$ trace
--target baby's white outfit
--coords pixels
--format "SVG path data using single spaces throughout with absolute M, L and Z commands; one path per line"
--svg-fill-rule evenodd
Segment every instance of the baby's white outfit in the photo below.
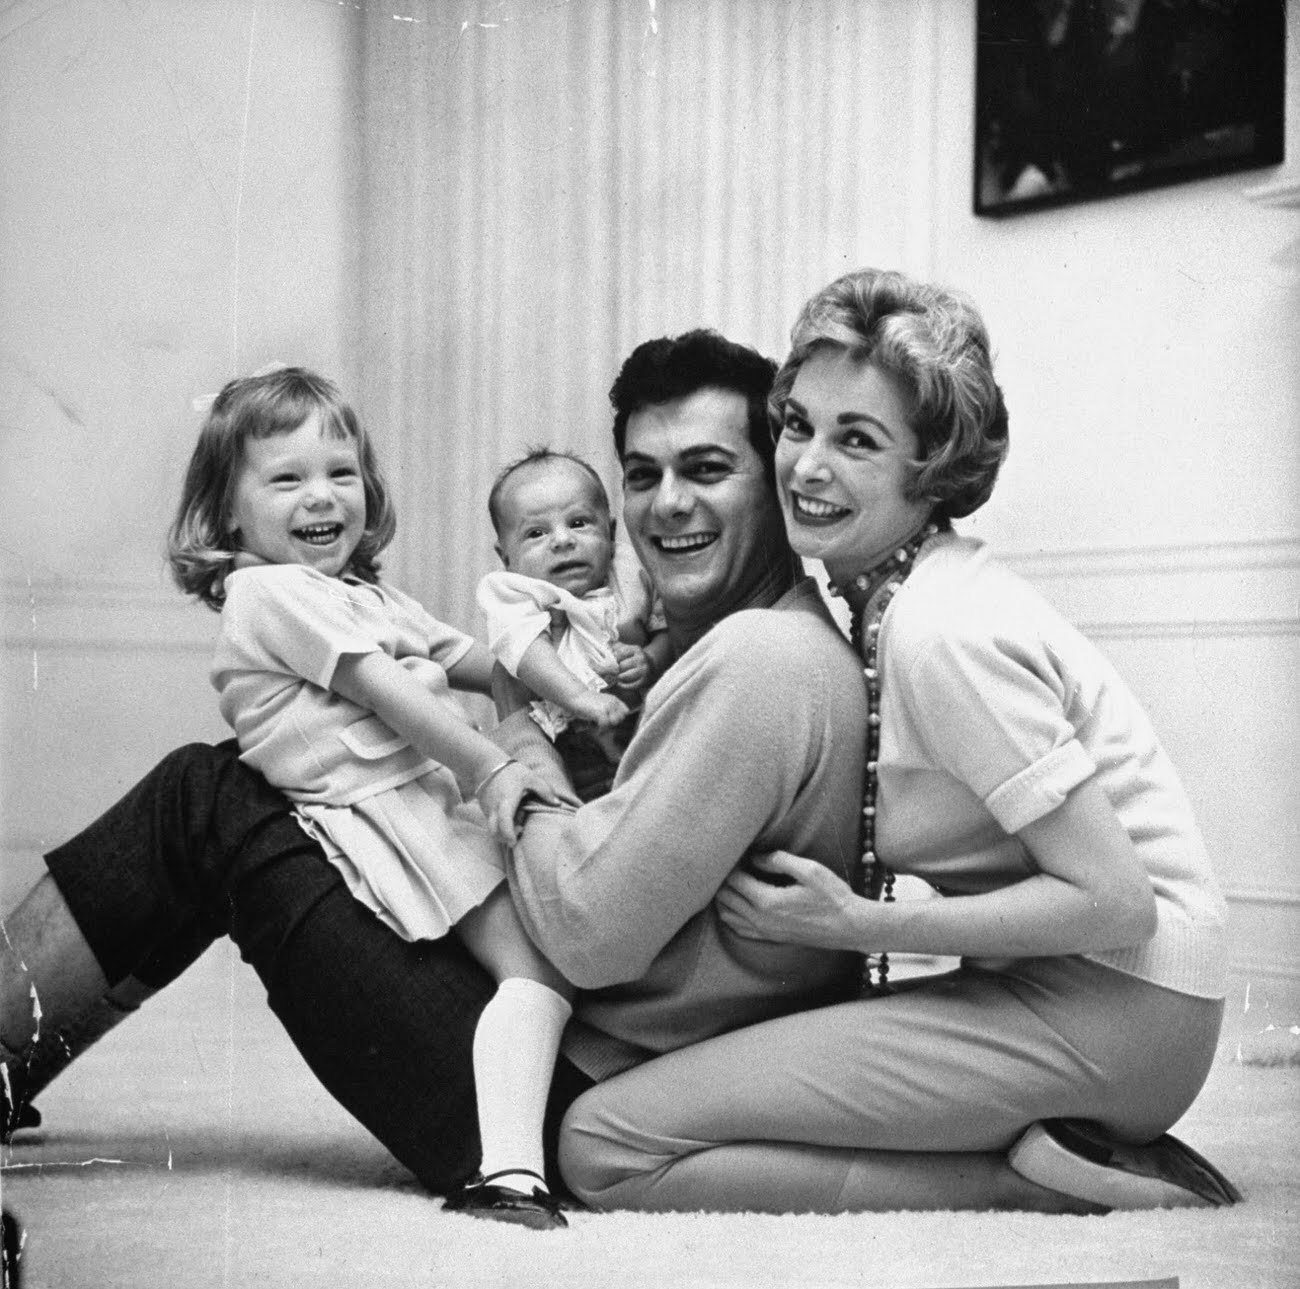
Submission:
M 573 675 L 588 688 L 599 692 L 610 687 L 601 672 L 616 670 L 616 661 L 611 646 L 623 637 L 646 637 L 665 625 L 648 577 L 628 544 L 616 541 L 608 584 L 579 597 L 540 578 L 499 570 L 483 576 L 477 590 L 478 605 L 485 616 L 489 649 L 513 677 L 525 652 L 540 635 L 549 633 L 558 616 L 561 620 L 558 634 L 549 635 L 560 659 Z M 530 716 L 552 740 L 570 724 L 571 717 L 558 703 L 538 698 L 530 704 Z

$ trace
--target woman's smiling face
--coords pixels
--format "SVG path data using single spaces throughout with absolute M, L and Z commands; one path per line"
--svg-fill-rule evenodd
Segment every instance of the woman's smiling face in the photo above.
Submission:
M 905 391 L 891 374 L 842 348 L 822 347 L 813 351 L 799 369 L 787 401 L 776 453 L 776 474 L 782 510 L 791 544 L 798 555 L 822 560 L 832 581 L 842 582 L 871 566 L 909 538 L 925 522 L 932 507 L 928 501 L 908 498 L 907 489 L 916 469 L 920 443 L 911 425 Z

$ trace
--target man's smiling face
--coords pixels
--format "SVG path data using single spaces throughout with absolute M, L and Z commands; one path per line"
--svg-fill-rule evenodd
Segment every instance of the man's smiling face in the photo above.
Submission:
M 737 391 L 708 387 L 673 402 L 648 405 L 629 416 L 624 451 L 624 524 L 643 564 L 653 580 L 669 617 L 719 619 L 744 600 L 753 587 L 769 575 L 774 533 L 782 546 L 780 510 L 764 473 L 763 462 L 749 440 L 746 398 Z

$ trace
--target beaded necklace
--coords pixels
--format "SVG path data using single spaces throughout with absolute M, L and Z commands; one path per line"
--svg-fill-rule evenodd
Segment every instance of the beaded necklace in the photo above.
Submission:
M 883 561 L 859 574 L 844 586 L 829 585 L 830 593 L 846 598 L 852 611 L 851 643 L 863 660 L 868 700 L 868 712 L 858 861 L 854 864 L 850 885 L 856 895 L 893 903 L 895 876 L 875 850 L 881 715 L 881 685 L 879 663 L 880 626 L 887 609 L 910 572 L 923 543 L 940 531 L 940 524 L 931 522 Z M 890 993 L 888 953 L 881 953 L 875 958 L 873 979 L 873 955 L 863 954 L 861 992 L 864 996 Z

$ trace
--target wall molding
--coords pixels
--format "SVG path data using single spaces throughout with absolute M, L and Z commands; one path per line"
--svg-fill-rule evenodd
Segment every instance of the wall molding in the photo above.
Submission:
M 1151 638 L 1158 639 L 1280 637 L 1300 634 L 1300 537 L 1231 542 L 1120 548 L 1068 548 L 1051 551 L 999 551 L 1002 560 L 1041 590 L 1056 607 L 1084 633 L 1095 638 Z
M 1244 956 L 1233 956 L 1230 960 L 1230 973 L 1246 980 L 1257 979 L 1293 982 L 1300 981 L 1300 967 L 1275 960 L 1263 959 Z
M 1076 624 L 1083 633 L 1095 639 L 1161 638 L 1169 639 L 1277 636 L 1296 634 L 1300 629 L 1300 622 L 1293 618 L 1262 618 L 1253 620 L 1231 619 L 1192 619 L 1163 621 L 1134 619 L 1112 622 L 1085 621 Z
M 82 576 L 49 576 L 28 578 L 9 576 L 0 579 L 0 644 L 11 650 L 71 650 L 95 652 L 159 651 L 208 652 L 212 647 L 219 617 L 163 583 Z
M 1124 576 L 1231 570 L 1255 570 L 1281 568 L 1300 569 L 1300 537 L 1264 538 L 1232 542 L 1159 545 L 1127 547 L 1084 547 L 1034 551 L 999 548 L 999 557 L 1023 575 L 1038 578 L 1062 578 L 1082 576 Z
M 1224 889 L 1224 895 L 1229 904 L 1235 903 L 1281 907 L 1300 907 L 1300 891 L 1283 887 L 1255 887 L 1235 885 Z
M 998 551 L 1003 561 L 1036 586 L 1084 633 L 1097 638 L 1183 639 L 1237 637 L 1281 637 L 1300 634 L 1300 537 L 1236 542 L 1117 548 L 1067 548 L 1050 551 Z M 197 651 L 211 648 L 218 617 L 161 582 L 76 576 L 10 577 L 0 578 L 0 641 L 6 648 L 126 651 L 131 649 Z

